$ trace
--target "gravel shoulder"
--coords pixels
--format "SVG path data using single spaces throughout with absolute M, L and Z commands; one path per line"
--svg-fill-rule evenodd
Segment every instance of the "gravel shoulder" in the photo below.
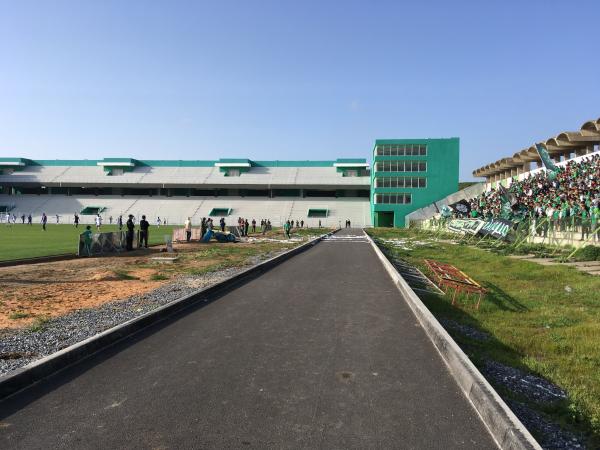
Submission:
M 60 304 L 62 314 L 56 313 L 54 317 L 39 316 L 24 327 L 0 329 L 0 376 L 74 344 L 203 288 L 213 285 L 294 247 L 303 241 L 291 243 L 273 243 L 245 246 L 239 244 L 224 246 L 204 246 L 199 249 L 188 248 L 187 260 L 201 259 L 195 263 L 151 269 L 137 269 L 128 273 L 138 274 L 143 270 L 162 273 L 167 280 L 131 279 L 115 279 L 104 283 L 115 283 L 114 292 L 121 292 L 123 296 L 113 295 L 94 295 L 95 290 L 87 284 L 88 293 L 78 292 L 82 302 L 65 302 L 64 297 L 54 302 L 54 312 L 60 311 L 55 305 Z M 96 274 L 115 273 L 114 265 L 110 271 L 106 269 L 116 258 L 104 258 L 93 262 Z M 81 271 L 90 260 L 64 261 L 55 271 L 65 271 L 65 266 L 75 265 Z M 75 283 L 68 284 L 54 282 L 65 294 Z M 135 260 L 144 262 L 149 256 L 135 256 Z M 24 272 L 31 274 L 36 268 L 29 265 Z M 102 261 L 104 267 L 99 269 L 96 261 Z M 70 292 L 67 299 L 76 295 Z M 219 257 L 216 253 L 224 251 Z M 71 266 L 68 271 L 74 271 Z

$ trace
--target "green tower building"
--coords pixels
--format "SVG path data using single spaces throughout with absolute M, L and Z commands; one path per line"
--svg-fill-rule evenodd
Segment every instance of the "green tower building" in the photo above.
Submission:
M 371 210 L 373 227 L 405 227 L 405 215 L 458 191 L 459 161 L 459 138 L 444 138 L 442 139 L 394 139 L 376 140 L 373 152 L 373 164 L 371 170 Z

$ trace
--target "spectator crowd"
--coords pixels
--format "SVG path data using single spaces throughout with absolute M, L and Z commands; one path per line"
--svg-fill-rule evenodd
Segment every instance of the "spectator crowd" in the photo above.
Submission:
M 492 189 L 468 201 L 470 208 L 469 215 L 474 218 L 481 218 L 485 219 L 502 217 L 504 204 L 508 195 L 512 204 L 512 210 L 528 217 L 537 219 L 548 218 L 548 223 L 559 223 L 561 228 L 577 226 L 584 227 L 582 231 L 595 230 L 600 223 L 600 154 L 596 154 L 578 161 L 569 161 L 565 165 L 559 166 L 557 171 L 553 172 L 542 170 L 519 181 L 513 181 L 505 192 L 501 189 Z

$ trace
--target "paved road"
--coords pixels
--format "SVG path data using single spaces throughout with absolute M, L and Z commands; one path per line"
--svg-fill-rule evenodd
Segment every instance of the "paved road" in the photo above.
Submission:
M 362 235 L 361 230 L 342 230 L 338 235 L 293 258 L 212 303 L 142 335 L 126 345 L 108 351 L 0 405 L 0 448 L 242 448 L 377 449 L 401 448 L 478 449 L 495 448 L 493 441 L 449 374 L 443 362 L 366 241 L 343 236 Z

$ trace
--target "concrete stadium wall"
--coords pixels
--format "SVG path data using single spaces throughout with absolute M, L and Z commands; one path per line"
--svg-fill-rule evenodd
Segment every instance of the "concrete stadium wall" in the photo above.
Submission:
M 484 183 L 477 183 L 457 192 L 451 194 L 444 198 L 429 205 L 419 209 L 406 216 L 406 226 L 409 227 L 411 222 L 421 221 L 433 218 L 440 211 L 443 206 L 452 204 L 464 199 L 470 199 L 479 195 L 484 192 L 485 187 Z

